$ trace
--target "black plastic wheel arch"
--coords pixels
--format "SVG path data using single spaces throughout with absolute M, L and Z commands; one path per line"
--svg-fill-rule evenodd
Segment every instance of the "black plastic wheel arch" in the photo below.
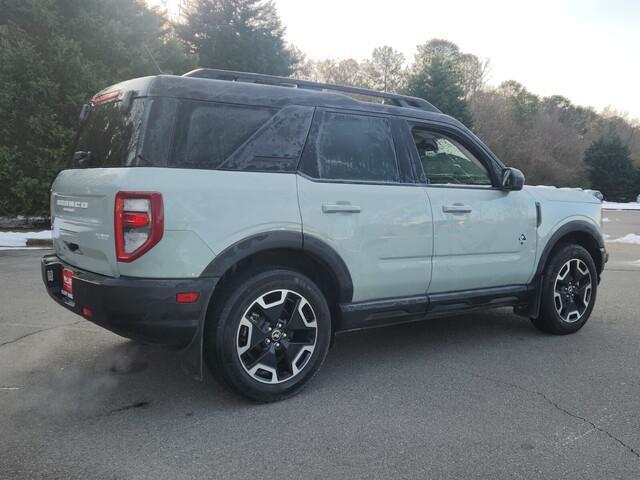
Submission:
M 594 240 L 600 249 L 605 247 L 604 240 L 600 231 L 593 225 L 585 221 L 579 220 L 573 220 L 562 226 L 553 234 L 545 246 L 537 266 L 536 273 L 536 277 L 542 274 L 551 253 L 558 243 L 564 237 L 573 233 L 586 233 Z M 599 275 L 604 267 L 604 258 L 597 259 L 593 259 L 600 268 Z
M 231 268 L 242 260 L 260 252 L 278 249 L 289 249 L 298 250 L 309 255 L 329 268 L 337 280 L 338 299 L 340 303 L 351 302 L 353 295 L 353 285 L 350 273 L 344 261 L 334 249 L 318 238 L 298 232 L 290 231 L 270 231 L 248 237 L 232 245 L 217 255 L 203 271 L 200 277 L 209 277 L 215 279 L 215 284 Z M 199 380 L 203 379 L 204 327 L 206 316 L 206 311 L 202 317 L 195 336 L 186 350 L 184 359 L 187 370 Z M 213 293 L 214 288 L 210 293 L 209 300 Z
M 337 289 L 340 303 L 350 302 L 353 296 L 353 285 L 350 273 L 345 263 L 338 253 L 324 241 L 310 235 L 292 231 L 270 231 L 248 237 L 232 245 L 216 256 L 212 262 L 202 272 L 201 277 L 220 277 L 232 267 L 242 260 L 258 253 L 270 250 L 283 249 L 298 250 L 309 255 L 314 259 L 327 267 L 331 272 L 338 282 Z
M 605 246 L 604 239 L 600 231 L 593 225 L 585 221 L 579 220 L 573 220 L 562 226 L 551 236 L 544 248 L 538 263 L 534 277 L 531 283 L 535 290 L 536 294 L 531 305 L 527 309 L 514 310 L 518 314 L 533 318 L 539 315 L 542 298 L 541 292 L 544 278 L 544 269 L 551 253 L 561 240 L 568 235 L 575 233 L 585 233 L 591 236 L 598 246 L 601 259 L 593 259 L 599 267 L 598 278 L 604 269 L 605 260 L 600 253 Z

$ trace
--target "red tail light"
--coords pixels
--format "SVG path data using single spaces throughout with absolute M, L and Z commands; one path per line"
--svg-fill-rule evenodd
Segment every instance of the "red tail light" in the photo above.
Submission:
M 163 206 L 162 194 L 155 192 L 117 192 L 115 200 L 115 234 L 116 254 L 118 262 L 130 262 L 140 257 L 158 243 L 162 238 L 164 229 Z
M 139 212 L 134 212 L 124 211 L 122 218 L 123 223 L 126 227 L 130 227 L 137 228 L 144 227 L 149 225 L 149 216 L 147 213 Z

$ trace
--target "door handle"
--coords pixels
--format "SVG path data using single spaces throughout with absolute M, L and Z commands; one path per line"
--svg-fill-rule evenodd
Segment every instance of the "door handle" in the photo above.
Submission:
M 454 204 L 452 205 L 443 205 L 442 209 L 444 213 L 455 213 L 453 214 L 471 213 L 473 209 L 469 206 L 461 204 Z
M 322 204 L 322 213 L 359 213 L 361 210 L 360 206 L 345 203 L 345 204 L 338 203 L 336 204 Z

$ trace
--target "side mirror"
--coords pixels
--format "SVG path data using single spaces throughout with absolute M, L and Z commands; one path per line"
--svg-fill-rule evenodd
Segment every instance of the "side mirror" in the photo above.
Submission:
M 524 174 L 519 170 L 511 167 L 503 168 L 502 175 L 502 189 L 512 191 L 522 190 L 525 180 Z

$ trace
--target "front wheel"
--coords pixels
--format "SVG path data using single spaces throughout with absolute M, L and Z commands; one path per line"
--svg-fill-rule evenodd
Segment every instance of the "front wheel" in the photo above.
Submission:
M 533 324 L 539 329 L 547 333 L 563 335 L 576 332 L 586 323 L 593 309 L 595 303 L 598 282 L 595 264 L 589 252 L 579 245 L 569 244 L 557 250 L 548 263 L 543 281 L 540 314 L 537 318 L 532 319 Z
M 237 392 L 255 401 L 266 402 L 279 400 L 298 393 L 319 369 L 324 360 L 330 343 L 331 323 L 329 308 L 321 291 L 309 278 L 295 271 L 275 269 L 237 279 L 227 290 L 229 296 L 224 298 L 222 307 L 214 311 L 215 318 L 210 318 L 205 332 L 205 353 L 209 367 L 214 375 Z

